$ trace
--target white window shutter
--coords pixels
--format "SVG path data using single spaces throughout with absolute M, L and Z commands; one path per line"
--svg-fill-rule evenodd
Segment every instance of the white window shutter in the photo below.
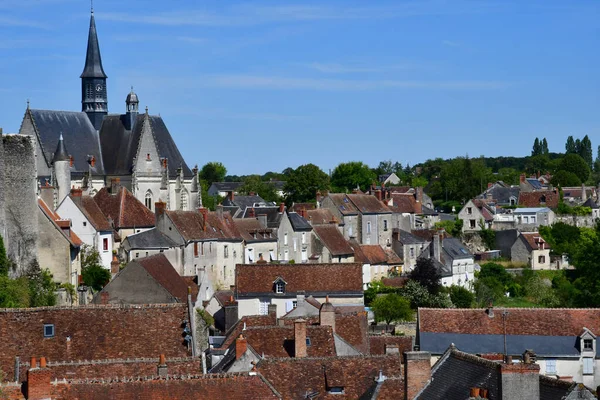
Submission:
M 286 301 L 286 313 L 291 311 L 293 308 L 293 301 Z

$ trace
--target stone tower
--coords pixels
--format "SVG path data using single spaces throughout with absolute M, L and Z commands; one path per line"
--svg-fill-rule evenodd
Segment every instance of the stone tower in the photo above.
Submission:
M 106 81 L 107 77 L 103 69 L 96 28 L 93 10 L 92 8 L 90 23 L 86 59 L 84 69 L 80 77 L 82 85 L 82 111 L 86 113 L 95 129 L 99 130 L 102 124 L 104 118 L 108 112 L 107 92 Z
M 65 197 L 69 195 L 71 187 L 70 157 L 67 152 L 62 135 L 61 135 L 58 142 L 57 148 L 54 154 L 52 162 L 52 185 L 57 189 L 57 194 L 55 207 L 59 205 Z
M 2 130 L 0 127 L 0 236 L 5 237 L 6 235 L 5 220 L 6 222 L 5 215 L 5 196 L 4 173 L 5 169 L 4 160 L 4 150 L 2 134 Z
M 124 124 L 126 130 L 133 130 L 134 125 L 136 120 L 139 113 L 139 102 L 137 94 L 133 90 L 132 86 L 131 91 L 126 98 L 126 109 L 125 120 Z

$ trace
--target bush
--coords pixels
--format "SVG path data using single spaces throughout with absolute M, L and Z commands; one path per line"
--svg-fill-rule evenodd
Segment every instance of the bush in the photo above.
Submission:
M 433 259 L 429 259 L 419 258 L 414 269 L 409 273 L 409 279 L 416 281 L 421 285 L 426 288 L 429 292 L 433 294 L 437 294 L 440 288 L 440 283 L 441 275 L 438 271 L 434 263 Z
M 94 248 L 90 246 L 84 245 L 81 250 L 80 259 L 81 257 L 82 271 L 82 277 L 85 285 L 92 287 L 95 291 L 99 291 L 111 280 L 111 273 L 101 265 L 100 256 L 99 252 Z
M 397 294 L 393 293 L 379 296 L 372 302 L 371 307 L 375 315 L 376 322 L 385 321 L 388 325 L 394 321 L 410 321 L 413 317 L 413 312 L 411 309 L 409 300 Z
M 455 307 L 460 308 L 470 308 L 474 302 L 475 298 L 474 294 L 468 290 L 460 286 L 452 285 L 449 290 L 450 299 Z

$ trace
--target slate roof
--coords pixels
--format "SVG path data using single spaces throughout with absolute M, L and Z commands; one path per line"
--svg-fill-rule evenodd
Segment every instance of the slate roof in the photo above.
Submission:
M 334 194 L 330 193 L 328 196 L 343 216 L 344 215 L 357 215 L 358 211 L 354 204 L 349 199 L 346 194 Z
M 328 224 L 326 225 L 317 225 L 313 226 L 313 230 L 323 244 L 333 256 L 342 256 L 353 255 L 355 252 L 343 235 L 339 230 L 336 224 Z
M 235 206 L 243 210 L 247 208 L 258 207 L 260 204 L 265 205 L 268 203 L 258 195 L 235 195 L 233 202 L 230 198 L 225 198 L 221 204 L 228 207 Z
M 529 207 L 535 207 L 546 206 L 552 208 L 558 207 L 559 200 L 559 196 L 556 192 L 548 190 L 539 190 L 541 191 L 527 192 L 521 192 L 519 195 L 518 204 L 522 206 Z
M 90 21 L 85 66 L 80 78 L 107 78 L 107 77 L 103 69 L 96 28 L 94 14 L 92 10 Z
M 187 301 L 188 286 L 186 282 L 175 270 L 164 254 L 158 254 L 152 256 L 136 259 L 130 262 L 132 263 L 136 263 L 142 266 L 150 276 L 174 297 L 177 298 L 180 303 L 186 303 Z M 114 279 L 118 279 L 116 275 Z
M 110 193 L 108 188 L 104 187 L 94 196 L 94 199 L 104 214 L 113 220 L 114 225 L 116 229 L 137 228 L 146 228 L 155 226 L 155 218 L 154 213 L 138 200 L 129 190 L 122 186 L 120 186 L 115 194 Z
M 282 218 L 283 218 L 283 213 L 279 212 L 280 208 L 278 205 L 277 207 L 259 207 L 253 208 L 254 212 L 254 216 L 257 217 L 261 215 L 266 215 L 267 219 L 267 227 L 269 228 L 278 229 Z M 246 208 L 240 218 L 254 218 L 250 216 L 251 212 L 250 211 L 252 208 Z
M 312 210 L 306 210 L 307 218 L 311 225 L 325 224 L 329 224 L 333 220 L 337 220 L 331 210 L 324 208 Z
M 459 239 L 453 238 L 447 238 L 443 240 L 443 251 L 449 258 L 454 259 L 459 259 L 472 258 L 473 255 L 463 243 Z
M 264 227 L 257 218 L 247 218 L 243 219 L 233 219 L 235 225 L 242 237 L 247 243 L 264 242 L 277 242 L 277 236 L 275 231 L 271 228 Z
M 128 242 L 130 249 L 166 249 L 178 246 L 177 244 L 165 235 L 161 233 L 157 228 L 153 228 L 142 232 L 129 235 L 124 240 Z
M 538 190 L 542 189 L 542 185 L 540 181 L 536 178 L 526 178 L 526 181 L 532 186 L 534 190 Z
M 588 198 L 582 205 L 582 206 L 587 207 L 589 207 L 593 209 L 597 209 L 600 208 L 596 202 L 591 198 Z
M 96 230 L 97 231 L 112 231 L 113 229 L 110 223 L 98 205 L 92 197 L 83 195 L 78 200 L 76 196 L 70 195 L 70 197 L 74 203 L 89 221 Z
M 297 213 L 295 212 L 288 212 L 288 217 L 294 231 L 311 231 L 312 227 L 309 222 Z
M 391 356 L 367 356 L 287 358 L 263 358 L 257 365 L 257 369 L 274 387 L 281 394 L 284 399 L 322 398 L 359 399 L 366 395 L 371 394 L 376 384 L 375 380 L 381 372 L 388 377 L 401 376 L 401 357 Z M 394 399 L 403 398 L 403 385 L 395 385 L 396 391 L 378 397 L 378 399 Z M 329 388 L 338 386 L 344 388 L 344 394 L 328 394 Z
M 237 191 L 237 189 L 243 185 L 243 182 L 213 182 L 211 185 L 210 190 L 214 186 L 215 189 L 220 192 Z
M 330 295 L 342 296 L 347 295 L 355 296 L 362 295 L 362 264 L 356 263 L 322 264 L 237 264 L 236 269 L 236 297 L 251 297 L 269 295 L 286 297 L 295 296 L 300 291 L 305 291 L 307 295 L 321 296 Z M 284 295 L 274 294 L 273 283 L 279 277 L 286 282 Z
M 363 214 L 387 214 L 392 213 L 390 209 L 373 195 L 359 194 L 348 194 L 347 196 L 359 211 Z
M 104 118 L 100 132 L 100 138 L 104 163 L 107 174 L 112 175 L 131 175 L 143 127 L 146 116 L 150 125 L 160 158 L 168 158 L 168 177 L 175 178 L 179 167 L 183 167 L 183 173 L 186 178 L 193 178 L 193 173 L 185 162 L 164 122 L 161 116 L 142 114 L 137 116 L 133 131 L 125 130 L 124 115 L 109 115 Z
M 399 231 L 399 240 L 403 245 L 420 244 L 425 244 L 429 242 L 425 239 L 417 236 L 407 231 L 396 228 L 394 228 L 394 233 Z
M 489 193 L 494 201 L 495 200 L 499 205 L 506 205 L 510 204 L 511 197 L 515 198 L 515 202 L 519 199 L 520 187 L 509 187 L 503 186 L 495 185 L 485 191 L 480 197 L 486 198 Z
M 83 242 L 81 240 L 70 228 L 70 220 L 62 220 L 59 215 L 50 209 L 42 199 L 38 198 L 38 205 L 40 209 L 46 216 L 54 226 L 70 244 L 72 246 L 77 248 L 81 246 Z M 69 228 L 63 229 L 63 225 Z
M 101 175 L 105 174 L 99 135 L 84 112 L 61 111 L 29 109 L 26 111 L 31 117 L 42 148 L 44 158 L 49 166 L 61 135 L 65 145 L 73 159 L 74 165 L 71 172 L 87 173 L 91 167 L 88 161 L 89 156 L 94 156 L 96 160 L 95 167 L 91 169 L 93 175 Z

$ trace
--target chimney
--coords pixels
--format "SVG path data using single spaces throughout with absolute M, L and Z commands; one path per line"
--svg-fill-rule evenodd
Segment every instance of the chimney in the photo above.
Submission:
M 205 231 L 207 230 L 208 222 L 208 209 L 203 207 L 201 208 L 199 208 L 198 211 L 202 214 L 203 218 L 203 231 Z
M 440 235 L 441 234 L 437 233 L 433 235 L 432 247 L 433 251 L 433 256 L 436 261 L 441 262 L 441 240 Z
M 317 206 L 315 207 L 319 208 L 320 202 L 322 201 L 323 197 L 321 191 L 317 191 L 316 194 L 316 202 Z
M 582 188 L 581 201 L 584 202 L 587 200 L 587 196 L 585 183 L 582 183 Z
M 281 202 L 283 203 L 280 203 L 279 208 L 279 213 L 283 213 L 285 210 L 285 203 Z
M 294 321 L 294 336 L 295 354 L 294 352 L 296 358 L 302 358 L 307 357 L 306 332 L 306 320 L 300 318 Z
M 225 332 L 229 331 L 232 326 L 237 323 L 238 319 L 238 303 L 235 301 L 233 296 L 231 296 L 228 302 L 226 302 L 224 306 L 225 316 Z
M 492 181 L 491 183 L 490 181 L 487 186 L 488 189 L 490 189 L 493 185 Z
M 116 253 L 117 252 L 113 253 L 113 257 L 111 263 L 111 273 L 113 276 L 119 272 L 120 268 L 120 264 L 116 254 Z
M 248 211 L 248 217 L 253 218 L 255 217 L 255 211 L 253 207 Z
M 322 304 L 319 311 L 319 325 L 324 326 L 331 326 L 333 331 L 335 332 L 335 309 L 331 302 L 330 303 L 329 298 L 327 295 L 325 303 Z
M 385 344 L 385 354 L 388 355 L 399 355 L 400 353 L 398 344 Z
M 405 400 L 410 400 L 414 399 L 416 395 L 431 379 L 431 354 L 428 352 L 418 351 L 404 352 L 404 374 L 405 396 Z
M 216 208 L 217 215 L 220 221 L 221 220 L 223 219 L 223 215 L 224 211 L 223 205 L 217 205 Z
M 423 202 L 423 196 L 424 192 L 423 191 L 423 187 L 417 187 L 416 190 L 416 201 L 422 204 Z
M 267 228 L 268 226 L 267 219 L 267 215 L 265 214 L 261 214 L 257 216 L 257 218 L 263 228 Z
M 27 400 L 37 400 L 50 399 L 52 387 L 51 384 L 51 370 L 47 366 L 45 357 L 41 357 L 39 366 L 37 365 L 35 357 L 32 357 L 30 368 L 27 372 Z
M 526 176 L 523 172 L 520 176 L 520 183 L 522 184 L 526 182 Z
M 72 155 L 69 155 L 69 167 L 73 167 L 74 165 L 74 159 Z
M 157 368 L 159 377 L 166 378 L 168 375 L 168 368 L 166 363 L 166 359 L 164 354 L 160 354 L 158 367 Z
M 380 189 L 376 189 L 375 191 L 375 195 L 378 200 L 381 201 L 382 199 L 382 191 Z
M 275 304 L 268 304 L 268 315 L 274 318 L 278 317 L 277 316 L 277 305 Z
M 307 219 L 307 211 L 305 207 L 302 207 L 300 211 L 300 214 L 302 218 Z
M 120 178 L 114 178 L 110 180 L 111 184 L 111 189 L 110 193 L 113 194 L 117 194 L 118 191 L 120 187 Z
M 232 202 L 233 202 L 235 197 L 234 192 L 232 189 L 231 191 L 227 192 L 227 198 Z
M 517 364 L 499 364 L 500 376 L 500 400 L 517 400 L 540 399 L 539 376 L 540 365 L 533 363 L 519 363 Z
M 236 350 L 236 360 L 240 359 L 246 352 L 247 350 L 247 342 L 246 337 L 245 339 L 241 333 L 237 339 L 236 337 L 236 347 L 235 352 Z
M 79 188 L 72 188 L 70 192 L 73 202 L 75 202 L 77 204 L 81 204 L 82 190 Z
M 159 221 L 163 218 L 166 208 L 166 203 L 161 201 L 159 201 L 155 203 L 155 224 L 158 229 L 159 226 Z
M 53 212 L 55 208 L 54 205 L 54 187 L 49 185 L 49 184 L 48 180 L 46 180 L 44 185 L 40 186 L 40 196 L 41 198 L 48 207 L 49 207 Z

